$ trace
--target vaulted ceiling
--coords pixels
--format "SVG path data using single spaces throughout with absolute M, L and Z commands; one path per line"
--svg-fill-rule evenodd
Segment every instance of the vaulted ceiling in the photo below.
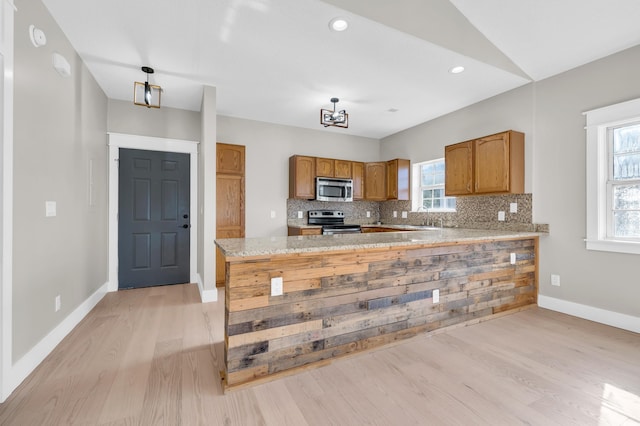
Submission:
M 640 1 L 634 0 L 268 0 L 42 0 L 109 98 L 132 101 L 133 81 L 144 81 L 146 76 L 139 67 L 146 65 L 156 69 L 149 82 L 163 86 L 162 106 L 199 111 L 203 85 L 216 86 L 218 114 L 326 131 L 380 138 L 523 85 L 552 76 L 619 51 L 640 44 Z M 323 128 L 319 123 L 319 108 L 331 108 L 330 97 L 340 97 L 339 108 L 349 112 L 350 129 Z M 327 24 L 335 17 L 344 17 L 350 24 L 345 32 L 332 32 Z M 448 71 L 456 65 L 466 67 L 463 73 L 453 74 Z

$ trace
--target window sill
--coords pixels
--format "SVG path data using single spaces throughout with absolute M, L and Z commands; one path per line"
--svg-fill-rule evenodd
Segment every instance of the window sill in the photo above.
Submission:
M 633 242 L 614 240 L 585 240 L 587 250 L 591 250 L 612 252 L 632 254 L 640 254 L 640 242 Z

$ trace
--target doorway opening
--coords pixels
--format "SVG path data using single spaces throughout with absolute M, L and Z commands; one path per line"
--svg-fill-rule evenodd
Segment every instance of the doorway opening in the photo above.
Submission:
M 118 224 L 119 202 L 119 171 L 120 149 L 126 149 L 188 154 L 190 166 L 189 175 L 189 226 L 188 230 L 189 238 L 189 271 L 188 282 L 198 283 L 201 288 L 202 284 L 197 273 L 197 239 L 198 225 L 197 220 L 190 218 L 197 213 L 198 185 L 197 179 L 198 173 L 198 142 L 114 133 L 109 133 L 109 267 L 109 280 L 108 291 L 115 291 L 119 290 L 119 228 Z

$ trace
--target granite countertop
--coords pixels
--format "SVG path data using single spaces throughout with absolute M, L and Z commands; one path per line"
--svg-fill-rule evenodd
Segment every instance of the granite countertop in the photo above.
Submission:
M 301 236 L 282 237 L 215 239 L 216 244 L 227 258 L 235 258 L 287 254 L 321 252 L 328 251 L 385 248 L 408 246 L 433 245 L 473 241 L 528 238 L 549 234 L 544 233 L 452 228 L 428 228 L 429 230 L 414 230 L 405 232 L 390 232 L 349 234 Z M 414 227 L 418 229 L 423 229 L 426 227 Z

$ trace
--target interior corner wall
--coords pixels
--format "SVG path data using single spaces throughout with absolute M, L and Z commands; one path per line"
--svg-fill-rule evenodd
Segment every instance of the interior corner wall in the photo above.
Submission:
M 553 77 L 513 90 L 383 139 L 381 149 L 383 157 L 393 152 L 414 162 L 443 157 L 445 145 L 509 129 L 525 132 L 525 191 L 533 193 L 533 218 L 536 223 L 550 224 L 550 234 L 540 238 L 539 261 L 539 294 L 558 301 L 604 310 L 611 315 L 620 314 L 640 318 L 640 288 L 637 277 L 638 255 L 590 251 L 585 249 L 586 219 L 586 166 L 585 119 L 582 113 L 592 109 L 640 97 L 637 72 L 640 67 L 640 45 Z M 550 274 L 561 275 L 561 287 L 550 286 Z
M 217 122 L 218 142 L 245 146 L 245 184 L 246 200 L 245 211 L 246 237 L 287 236 L 287 203 L 289 183 L 289 157 L 293 155 L 305 155 L 366 162 L 380 160 L 380 143 L 378 139 L 347 135 L 343 133 L 322 129 L 314 130 L 218 115 Z M 275 218 L 271 217 L 271 211 L 275 212 Z
M 136 105 L 131 101 L 108 99 L 108 115 L 107 128 L 109 132 L 138 135 L 181 140 L 200 141 L 201 132 L 200 123 L 202 113 L 198 112 L 166 107 L 156 108 L 148 108 Z
M 107 99 L 58 26 L 40 1 L 21 2 L 15 16 L 14 153 L 13 300 L 12 358 L 14 364 L 53 330 L 70 314 L 106 283 L 108 259 L 107 174 Z M 71 65 L 71 77 L 62 77 L 51 66 L 53 51 L 62 54 Z M 42 29 L 47 37 L 47 45 L 36 48 L 30 41 L 28 29 L 30 23 Z M 45 201 L 55 201 L 57 213 L 55 217 L 45 217 Z M 61 309 L 55 313 L 54 300 L 58 294 L 61 299 Z

